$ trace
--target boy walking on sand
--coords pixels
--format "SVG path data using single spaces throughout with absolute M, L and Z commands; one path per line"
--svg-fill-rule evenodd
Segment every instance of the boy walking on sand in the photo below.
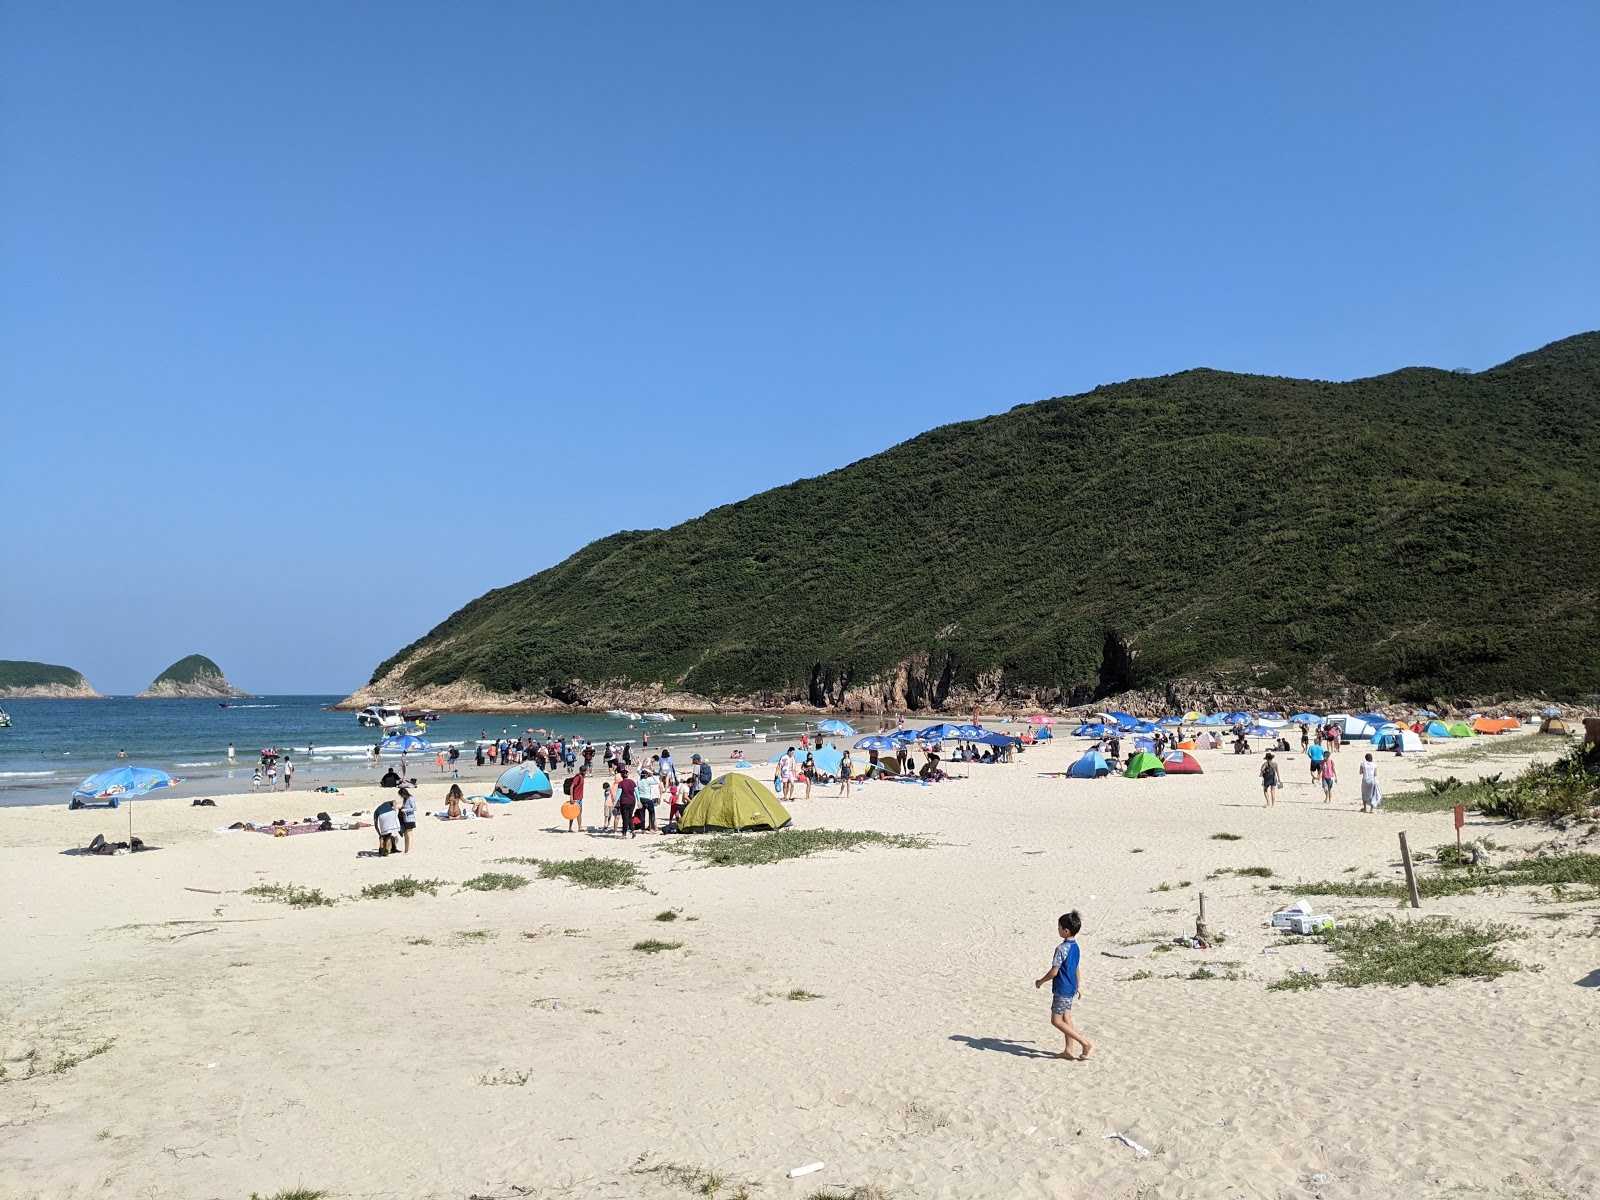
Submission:
M 1082 1053 L 1075 1058 L 1080 1061 L 1089 1060 L 1093 1045 L 1075 1029 L 1071 1011 L 1076 999 L 1081 998 L 1080 975 L 1080 948 L 1074 939 L 1081 928 L 1081 917 L 1076 910 L 1060 916 L 1057 929 L 1062 940 L 1054 952 L 1051 969 L 1034 983 L 1037 989 L 1047 982 L 1052 982 L 1051 1024 L 1064 1034 L 1065 1046 L 1059 1057 L 1073 1061 L 1072 1046 L 1074 1040 L 1082 1046 Z

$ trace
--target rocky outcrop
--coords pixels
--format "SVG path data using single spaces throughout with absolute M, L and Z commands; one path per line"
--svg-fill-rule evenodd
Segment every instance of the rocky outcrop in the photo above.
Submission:
M 91 687 L 80 672 L 63 666 L 21 660 L 0 660 L 0 699 L 88 699 L 101 698 L 101 694 Z
M 251 694 L 235 687 L 229 682 L 215 663 L 201 655 L 192 655 L 175 663 L 159 676 L 137 698 L 226 699 L 249 698 Z

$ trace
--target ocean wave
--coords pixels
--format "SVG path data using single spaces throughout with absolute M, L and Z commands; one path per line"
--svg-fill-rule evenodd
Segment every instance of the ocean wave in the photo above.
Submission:
M 64 773 L 51 770 L 43 771 L 0 771 L 0 778 L 41 777 L 46 777 L 53 776 Z
M 206 767 L 224 765 L 219 761 L 202 761 L 200 762 L 178 762 L 172 765 L 181 768 Z

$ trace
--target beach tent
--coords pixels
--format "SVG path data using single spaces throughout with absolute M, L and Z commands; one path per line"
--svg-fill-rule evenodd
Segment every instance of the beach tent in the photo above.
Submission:
M 788 826 L 792 820 L 789 813 L 770 790 L 746 775 L 731 773 L 719 777 L 703 789 L 689 802 L 678 823 L 681 832 L 745 831 L 776 830 Z
M 1574 731 L 1568 723 L 1558 716 L 1547 716 L 1541 723 L 1539 730 L 1540 734 L 1548 734 L 1571 735 Z
M 1110 774 L 1110 767 L 1104 756 L 1096 750 L 1090 750 L 1072 764 L 1067 774 L 1073 778 L 1101 778 Z
M 1045 726 L 1039 726 L 1036 731 L 1036 741 L 1053 740 L 1053 734 L 1050 728 Z
M 1471 727 L 1462 722 L 1457 722 L 1449 725 L 1449 732 L 1451 737 L 1471 737 L 1475 736 Z
M 542 771 L 522 765 L 516 765 L 503 772 L 497 780 L 494 791 L 509 798 L 520 800 L 538 798 L 550 798 L 553 794 L 553 788 L 547 775 Z
M 1478 718 L 1472 722 L 1472 727 L 1477 733 L 1491 735 L 1501 734 L 1520 727 L 1520 722 L 1510 718 Z
M 1165 775 L 1165 768 L 1161 760 L 1151 753 L 1142 750 L 1132 755 L 1124 774 L 1125 778 L 1135 779 L 1156 776 Z
M 1346 739 L 1364 739 L 1369 738 L 1375 730 L 1373 725 L 1361 717 L 1348 715 L 1336 721 L 1342 728 Z
M 1437 720 L 1428 721 L 1425 731 L 1430 738 L 1447 738 L 1451 735 L 1449 726 L 1442 722 Z
M 1375 750 L 1393 750 L 1398 742 L 1403 753 L 1421 752 L 1424 748 L 1419 736 L 1410 730 L 1402 727 L 1390 727 L 1376 732 L 1372 740 L 1372 745 Z
M 1214 714 L 1197 718 L 1194 723 L 1199 725 L 1208 726 L 1219 726 L 1225 723 L 1223 715 Z
M 1200 763 L 1192 754 L 1180 749 L 1171 751 L 1162 756 L 1162 761 L 1167 774 L 1199 774 L 1203 773 Z

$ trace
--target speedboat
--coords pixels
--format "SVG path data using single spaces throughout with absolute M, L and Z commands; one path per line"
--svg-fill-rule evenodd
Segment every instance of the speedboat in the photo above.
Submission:
M 655 712 L 647 712 L 642 715 L 643 721 L 658 722 L 668 722 L 677 719 L 669 713 Z
M 391 701 L 378 704 L 370 705 L 357 714 L 358 723 L 364 726 L 377 728 L 387 732 L 398 732 L 405 723 L 402 709 L 398 702 Z
M 431 710 L 407 710 L 402 713 L 405 720 L 413 722 L 434 722 L 439 720 L 439 715 Z
M 7 714 L 3 708 L 0 708 L 0 728 L 7 728 L 11 726 L 12 722 L 11 717 Z
M 635 711 L 614 709 L 612 710 L 607 710 L 607 716 L 615 718 L 636 721 L 642 719 L 641 714 Z

